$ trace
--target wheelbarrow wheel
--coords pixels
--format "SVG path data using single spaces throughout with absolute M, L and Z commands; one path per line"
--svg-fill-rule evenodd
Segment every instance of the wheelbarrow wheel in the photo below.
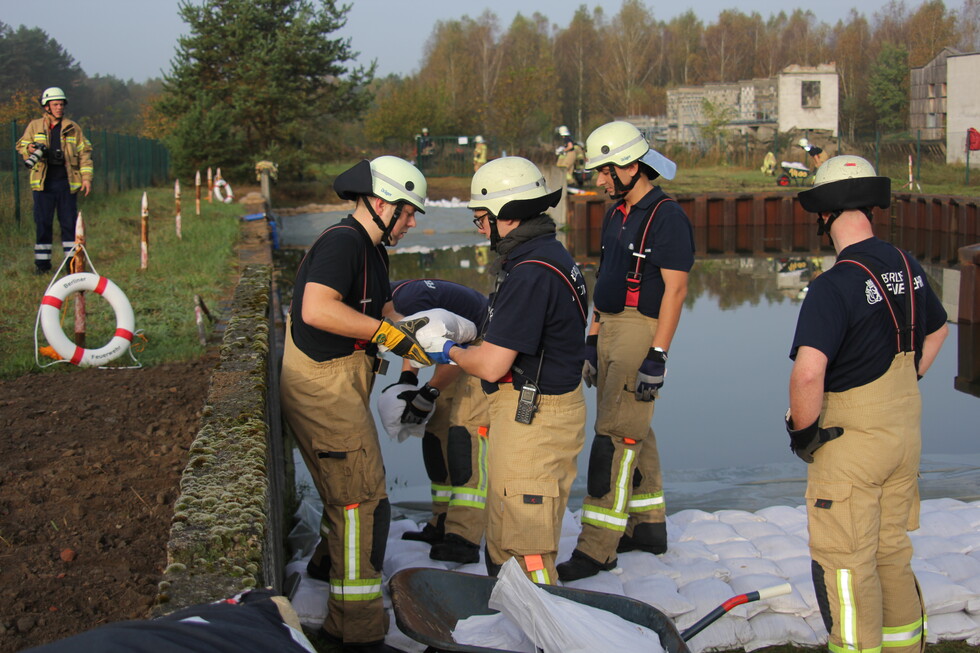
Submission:
M 782 187 L 786 187 L 790 185 L 791 181 L 790 177 L 786 174 L 781 174 L 776 180 L 777 185 Z

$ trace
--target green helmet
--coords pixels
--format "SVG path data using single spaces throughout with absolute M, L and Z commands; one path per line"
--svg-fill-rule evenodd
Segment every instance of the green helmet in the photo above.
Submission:
M 58 87 L 50 87 L 45 89 L 39 99 L 39 106 L 46 107 L 47 103 L 53 100 L 63 100 L 67 106 L 68 101 L 64 91 Z
M 646 165 L 655 173 L 652 177 L 661 176 L 669 180 L 674 178 L 677 168 L 676 164 L 649 146 L 648 142 L 639 129 L 630 123 L 623 121 L 614 121 L 601 126 L 592 132 L 586 142 L 586 169 L 594 169 L 607 165 L 625 167 L 637 161 Z
M 543 175 L 534 163 L 521 157 L 510 156 L 496 159 L 484 165 L 474 174 L 471 184 L 471 199 L 467 205 L 471 209 L 485 209 L 497 219 L 508 220 L 519 220 L 536 216 L 557 204 L 561 196 L 561 189 L 549 192 Z
M 874 207 L 889 208 L 891 197 L 890 178 L 877 175 L 873 166 L 865 159 L 852 155 L 841 155 L 829 159 L 817 169 L 813 187 L 799 193 L 798 198 L 804 210 L 814 213 L 838 213 L 842 211 Z

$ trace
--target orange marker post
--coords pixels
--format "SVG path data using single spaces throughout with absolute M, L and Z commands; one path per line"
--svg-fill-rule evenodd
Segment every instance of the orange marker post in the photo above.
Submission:
M 175 226 L 177 238 L 182 240 L 181 210 L 181 196 L 179 178 L 175 182 L 174 192 L 175 202 Z
M 148 253 L 149 231 L 148 216 L 149 218 L 147 194 L 144 192 L 142 197 L 141 218 L 141 248 L 140 269 L 145 270 L 148 266 Z
M 207 168 L 207 200 L 210 204 L 212 202 L 213 188 L 213 178 L 211 166 Z
M 196 193 L 195 197 L 196 201 L 196 215 L 200 217 L 201 211 L 201 175 L 200 170 L 196 171 L 195 179 Z

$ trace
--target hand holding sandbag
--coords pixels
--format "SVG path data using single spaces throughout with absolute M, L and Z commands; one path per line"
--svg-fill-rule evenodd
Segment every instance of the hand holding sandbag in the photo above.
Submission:
M 432 309 L 421 311 L 406 317 L 403 322 L 424 319 L 428 321 L 414 332 L 415 338 L 426 351 L 434 350 L 427 345 L 440 337 L 459 343 L 468 343 L 477 337 L 477 326 L 471 321 L 444 309 Z
M 425 424 L 433 412 L 435 402 L 441 392 L 427 383 L 422 388 L 403 391 L 397 398 L 405 401 L 405 408 L 401 417 L 402 424 Z
M 377 408 L 383 427 L 391 439 L 398 442 L 402 442 L 412 436 L 421 438 L 424 434 L 424 424 L 406 424 L 401 421 L 406 408 L 406 401 L 400 397 L 407 392 L 415 390 L 417 385 L 417 380 L 412 372 L 403 372 L 398 383 L 390 385 L 383 389 L 378 399 Z
M 381 351 L 390 351 L 406 359 L 420 363 L 424 366 L 433 364 L 432 360 L 427 356 L 423 348 L 416 339 L 416 332 L 428 324 L 428 318 L 424 317 L 412 320 L 406 319 L 395 324 L 386 318 L 382 320 L 381 325 L 372 337 L 371 342 L 377 344 Z

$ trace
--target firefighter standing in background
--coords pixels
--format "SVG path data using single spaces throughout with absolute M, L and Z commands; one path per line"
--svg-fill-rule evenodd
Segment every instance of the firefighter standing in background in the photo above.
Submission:
M 431 483 L 433 514 L 422 530 L 403 533 L 403 539 L 423 541 L 432 544 L 431 559 L 467 564 L 479 562 L 479 548 L 485 530 L 487 485 L 487 453 L 489 430 L 489 414 L 487 401 L 477 378 L 465 373 L 456 365 L 437 365 L 432 378 L 419 389 L 415 369 L 406 362 L 398 383 L 385 389 L 379 401 L 379 410 L 390 405 L 401 410 L 400 424 L 418 424 L 423 433 L 422 446 L 425 468 Z M 421 279 L 393 283 L 392 290 L 393 319 L 436 308 L 449 311 L 472 322 L 478 330 L 487 322 L 488 300 L 482 293 L 460 284 L 438 279 Z
M 475 144 L 473 156 L 474 172 L 478 171 L 487 161 L 487 146 L 482 135 L 477 135 L 475 139 Z
M 573 174 L 576 158 L 575 151 L 575 143 L 567 126 L 563 125 L 557 128 L 557 133 L 561 139 L 561 144 L 556 150 L 557 159 L 556 165 L 565 170 L 566 185 L 573 185 L 575 182 Z
M 411 324 L 401 329 L 382 317 L 390 292 L 386 246 L 396 244 L 415 223 L 415 212 L 422 212 L 427 184 L 422 174 L 408 162 L 390 155 L 359 163 L 337 177 L 334 186 L 339 197 L 356 201 L 353 214 L 321 233 L 298 268 L 286 331 L 281 377 L 281 398 L 284 417 L 294 434 L 323 504 L 321 539 L 308 566 L 311 576 L 329 581 L 328 612 L 320 633 L 327 640 L 365 652 L 392 650 L 383 642 L 388 623 L 383 611 L 381 572 L 390 520 L 383 463 L 369 399 L 378 365 L 378 346 L 425 365 L 432 363 L 411 337 Z
M 811 282 L 800 312 L 790 356 L 794 361 L 789 390 L 790 410 L 785 417 L 792 450 L 808 464 L 806 498 L 813 581 L 832 651 L 923 651 L 926 643 L 924 608 L 919 587 L 910 565 L 913 550 L 907 531 L 918 529 L 919 502 L 918 475 L 921 450 L 921 399 L 917 381 L 933 362 L 947 334 L 946 313 L 916 259 L 874 235 L 870 213 L 875 205 L 886 209 L 890 203 L 890 178 L 877 176 L 871 164 L 857 156 L 840 156 L 829 159 L 817 172 L 814 187 L 798 194 L 803 209 L 818 215 L 818 234 L 828 233 L 838 255 L 836 264 Z
M 814 169 L 818 169 L 828 158 L 828 155 L 820 148 L 814 145 L 810 144 L 806 138 L 801 138 L 798 145 L 813 159 Z
M 508 558 L 514 557 L 533 582 L 556 583 L 555 561 L 562 522 L 576 470 L 576 458 L 584 443 L 585 406 L 580 374 L 584 349 L 582 340 L 588 303 L 585 280 L 565 248 L 556 238 L 556 224 L 543 212 L 558 203 L 562 190 L 548 192 L 544 178 L 534 164 L 520 157 L 503 157 L 490 162 L 472 177 L 470 203 L 480 232 L 490 237 L 491 247 L 499 254 L 497 286 L 491 300 L 490 319 L 481 345 L 464 348 L 444 337 L 418 339 L 437 363 L 454 362 L 467 373 L 480 377 L 489 400 L 491 428 L 485 564 L 493 577 Z
M 588 471 L 588 495 L 583 504 L 582 530 L 571 559 L 557 566 L 561 581 L 573 581 L 616 567 L 617 553 L 636 550 L 657 554 L 667 551 L 666 517 L 660 461 L 652 424 L 655 398 L 664 382 L 668 352 L 677 329 L 687 289 L 688 274 L 695 260 L 692 224 L 678 204 L 651 182 L 661 176 L 672 180 L 677 165 L 652 149 L 636 127 L 620 120 L 599 127 L 587 138 L 587 167 L 596 171 L 596 183 L 618 202 L 606 213 L 601 232 L 602 251 L 596 278 L 593 319 L 586 342 L 585 383 L 597 387 L 597 415 Z
M 77 193 L 81 190 L 86 196 L 90 193 L 93 174 L 92 147 L 79 125 L 64 116 L 67 98 L 63 90 L 57 87 L 45 89 L 38 101 L 46 115 L 30 122 L 17 145 L 17 151 L 27 162 L 34 161 L 30 174 L 30 183 L 33 195 L 36 236 L 34 251 L 35 274 L 44 274 L 52 269 L 53 217 L 57 211 L 63 250 L 67 255 L 74 246 L 77 215 Z

